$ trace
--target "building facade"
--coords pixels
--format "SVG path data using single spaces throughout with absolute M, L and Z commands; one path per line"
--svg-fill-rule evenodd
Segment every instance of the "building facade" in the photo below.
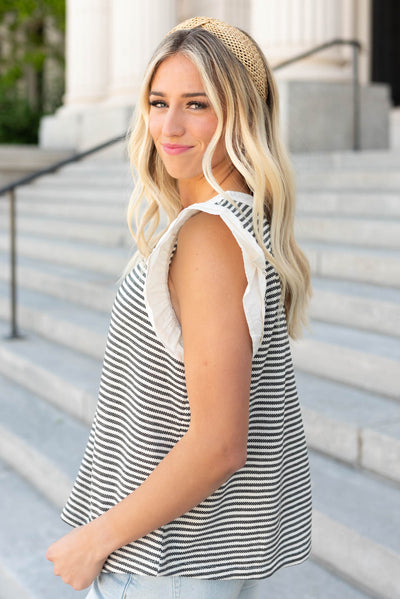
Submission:
M 62 106 L 54 115 L 44 118 L 41 125 L 40 142 L 43 147 L 58 147 L 76 149 L 84 149 L 124 131 L 129 122 L 145 66 L 158 42 L 179 21 L 197 15 L 204 15 L 219 18 L 248 31 L 260 45 L 272 66 L 293 56 L 334 39 L 358 39 L 362 45 L 359 63 L 359 77 L 364 87 L 368 87 L 371 79 L 371 30 L 372 0 L 251 0 L 123 0 L 67 0 L 66 55 L 66 91 Z M 293 129 L 296 116 L 293 110 L 294 103 L 308 106 L 313 115 L 313 103 L 321 99 L 321 85 L 328 85 L 325 96 L 342 94 L 347 107 L 337 106 L 341 113 L 348 108 L 348 120 L 352 118 L 351 98 L 349 107 L 346 98 L 351 94 L 352 60 L 353 54 L 350 46 L 334 46 L 277 72 L 277 77 L 283 99 L 282 114 L 284 128 Z M 378 102 L 387 110 L 388 100 L 387 89 L 374 90 L 375 96 L 365 103 Z M 349 123 L 344 123 L 344 142 L 332 141 L 332 147 L 349 144 Z M 377 139 L 376 130 L 366 138 L 367 146 L 373 139 Z M 319 146 L 311 138 L 304 142 L 312 148 Z M 385 117 L 381 115 L 379 128 L 383 130 Z M 307 132 L 300 132 L 301 139 L 308 136 Z M 385 143 L 383 132 L 381 142 Z

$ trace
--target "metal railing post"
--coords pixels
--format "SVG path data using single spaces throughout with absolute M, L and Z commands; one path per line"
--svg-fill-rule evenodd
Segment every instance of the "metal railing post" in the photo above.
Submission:
M 18 332 L 17 317 L 17 287 L 16 264 L 16 206 L 15 191 L 17 187 L 33 182 L 43 175 L 55 172 L 60 168 L 69 164 L 74 163 L 96 152 L 123 140 L 127 137 L 125 132 L 124 134 L 97 145 L 83 152 L 73 155 L 69 158 L 59 161 L 51 165 L 11 182 L 0 188 L 0 197 L 4 194 L 9 193 L 10 247 L 10 333 L 6 339 L 18 339 L 24 337 Z
M 361 148 L 361 141 L 360 137 L 361 131 L 361 114 L 360 99 L 359 66 L 359 44 L 353 44 L 353 150 L 358 152 Z
M 16 225 L 15 192 L 15 187 L 9 190 L 9 205 L 10 227 L 10 300 L 11 322 L 11 329 L 9 337 L 11 339 L 16 339 L 21 337 L 18 331 L 17 320 L 17 292 L 16 269 Z

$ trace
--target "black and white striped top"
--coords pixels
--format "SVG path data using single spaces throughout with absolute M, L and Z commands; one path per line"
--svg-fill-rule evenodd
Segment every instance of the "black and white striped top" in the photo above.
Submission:
M 179 518 L 111 554 L 104 565 L 104 571 L 133 573 L 157 576 L 178 575 L 212 579 L 261 578 L 269 576 L 281 567 L 302 562 L 309 556 L 311 541 L 311 492 L 307 449 L 297 394 L 285 317 L 279 306 L 280 284 L 274 268 L 267 262 L 253 235 L 251 195 L 229 192 L 232 202 L 222 196 L 184 209 L 160 240 L 146 264 L 140 262 L 122 282 L 113 306 L 100 386 L 98 406 L 79 473 L 62 515 L 63 520 L 74 526 L 85 524 L 102 514 L 137 488 L 185 433 L 189 427 L 190 412 L 186 389 L 180 328 L 170 302 L 167 280 L 168 268 L 179 228 L 190 216 L 200 210 L 219 215 L 230 228 L 242 250 L 248 284 L 243 301 L 253 345 L 253 360 L 250 401 L 247 463 L 207 499 Z M 270 247 L 268 223 L 265 223 L 265 243 Z

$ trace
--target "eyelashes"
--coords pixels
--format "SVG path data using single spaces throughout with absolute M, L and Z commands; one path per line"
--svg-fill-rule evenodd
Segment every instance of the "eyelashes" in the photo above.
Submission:
M 201 110 L 205 109 L 209 107 L 209 104 L 203 102 L 197 101 L 191 101 L 186 104 L 186 106 L 193 109 L 194 111 Z M 165 108 L 167 107 L 167 103 L 165 101 L 161 100 L 149 100 L 149 105 L 156 108 Z

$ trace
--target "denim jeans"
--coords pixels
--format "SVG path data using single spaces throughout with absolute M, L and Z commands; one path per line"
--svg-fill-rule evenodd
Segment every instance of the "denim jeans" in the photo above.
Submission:
M 260 580 L 208 580 L 177 576 L 157 577 L 129 574 L 101 573 L 92 586 L 86 599 L 257 599 Z

